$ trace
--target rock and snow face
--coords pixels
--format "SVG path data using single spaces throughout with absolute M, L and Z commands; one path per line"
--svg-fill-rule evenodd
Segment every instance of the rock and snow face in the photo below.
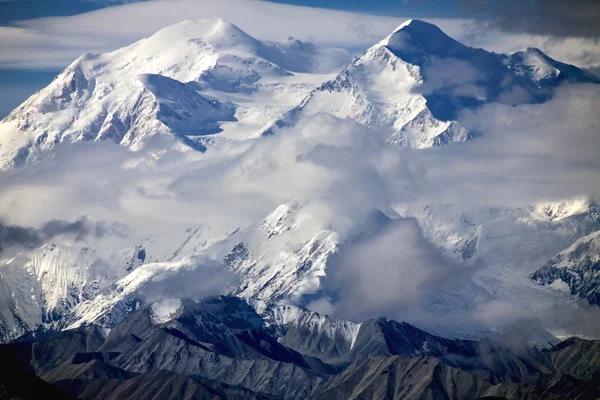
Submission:
M 5 338 L 13 338 L 41 326 L 47 328 L 63 326 L 67 316 L 77 310 L 76 315 L 85 315 L 88 320 L 96 320 L 108 314 L 106 318 L 120 320 L 131 305 L 127 301 L 157 275 L 162 277 L 174 268 L 184 270 L 189 263 L 190 256 L 201 252 L 229 235 L 229 232 L 203 225 L 196 225 L 186 229 L 152 237 L 135 246 L 119 249 L 48 244 L 32 251 L 21 253 L 0 267 L 0 296 L 3 300 L 0 309 L 0 331 Z M 87 305 L 93 301 L 94 307 Z
M 536 49 L 530 49 L 510 55 L 493 53 L 465 46 L 449 37 L 434 25 L 418 20 L 411 20 L 402 25 L 386 38 L 369 49 L 336 77 L 311 92 L 298 107 L 292 110 L 282 119 L 270 123 L 264 129 L 264 134 L 271 134 L 280 127 L 294 124 L 304 116 L 326 112 L 341 118 L 349 118 L 367 126 L 389 131 L 389 143 L 420 149 L 468 140 L 481 132 L 469 132 L 456 121 L 460 111 L 491 102 L 514 104 L 542 102 L 551 96 L 552 87 L 562 81 L 577 82 L 599 81 L 595 77 L 578 68 L 555 61 Z
M 570 302 L 569 293 L 550 290 L 533 282 L 530 275 L 547 262 L 548 258 L 564 249 L 580 238 L 600 229 L 600 220 L 597 207 L 590 202 L 590 206 L 580 208 L 564 218 L 551 220 L 540 215 L 536 207 L 480 209 L 446 205 L 406 207 L 399 206 L 395 209 L 401 216 L 416 218 L 425 237 L 445 254 L 446 259 L 453 259 L 459 265 L 472 268 L 472 272 L 461 281 L 461 285 L 436 286 L 437 292 L 432 294 L 430 303 L 438 308 L 425 310 L 440 316 L 458 309 L 477 310 L 474 299 L 487 297 L 530 310 L 534 314 L 543 313 L 549 304 Z M 420 326 L 437 334 L 461 337 L 478 337 L 475 331 L 461 331 L 459 327 L 446 326 L 439 332 L 436 326 Z M 566 201 L 555 207 L 565 209 L 574 201 Z
M 266 301 L 292 301 L 301 302 L 302 297 L 320 291 L 320 281 L 324 276 L 328 259 L 337 249 L 340 238 L 334 231 L 320 230 L 310 225 L 310 220 L 299 220 L 296 214 L 301 209 L 296 202 L 279 206 L 259 224 L 224 235 L 219 240 L 207 241 L 198 236 L 194 229 L 185 230 L 191 236 L 179 238 L 182 242 L 177 246 L 173 235 L 166 235 L 173 243 L 162 251 L 161 241 L 165 238 L 157 237 L 149 239 L 142 245 L 135 248 L 136 254 L 143 254 L 145 263 L 125 277 L 115 282 L 117 288 L 100 294 L 76 307 L 69 317 L 70 324 L 76 326 L 82 323 L 99 322 L 109 326 L 118 322 L 133 309 L 141 294 L 148 286 L 168 276 L 187 273 L 196 268 L 202 268 L 204 263 L 221 262 L 220 268 L 232 270 L 235 275 L 234 284 L 228 287 L 227 291 L 243 298 Z
M 278 207 L 257 224 L 241 230 L 216 230 L 208 226 L 196 225 L 180 232 L 167 233 L 147 239 L 139 245 L 120 250 L 87 249 L 58 247 L 51 253 L 46 245 L 28 256 L 22 255 L 3 267 L 0 294 L 10 306 L 3 309 L 2 327 L 5 337 L 13 337 L 40 326 L 55 327 L 97 323 L 109 327 L 119 323 L 146 301 L 149 288 L 170 279 L 203 279 L 196 284 L 199 292 L 204 281 L 218 271 L 231 269 L 236 277 L 217 277 L 222 290 L 252 301 L 260 314 L 282 332 L 290 332 L 286 340 L 299 341 L 307 330 L 319 332 L 317 336 L 330 339 L 328 350 L 332 358 L 343 349 L 352 346 L 357 326 L 345 321 L 335 325 L 335 333 L 319 327 L 329 318 L 315 314 L 298 314 L 295 307 L 284 303 L 307 304 L 323 295 L 323 283 L 328 275 L 328 264 L 351 239 L 330 230 L 325 230 L 311 218 L 306 204 L 295 201 Z M 458 284 L 448 283 L 429 296 L 423 311 L 441 316 L 455 309 L 475 309 L 478 299 L 489 297 L 507 300 L 521 299 L 532 307 L 543 307 L 554 295 L 529 281 L 529 276 L 547 257 L 565 247 L 581 236 L 600 229 L 594 205 L 559 220 L 541 219 L 535 207 L 520 209 L 460 210 L 446 205 L 414 209 L 397 207 L 399 216 L 415 218 L 426 238 L 452 259 L 461 263 L 482 265 Z M 442 335 L 476 338 L 487 333 L 480 328 L 425 324 L 424 328 Z M 313 351 L 309 340 L 304 351 Z M 198 274 L 206 265 L 211 269 Z M 30 259 L 41 265 L 36 268 Z M 58 260 L 72 260 L 62 264 Z
M 476 259 L 484 260 L 490 266 L 521 268 L 526 269 L 535 268 L 537 262 L 554 249 L 558 251 L 581 237 L 600 229 L 600 208 L 588 198 L 580 198 L 559 202 L 538 204 L 534 206 L 515 208 L 469 208 L 447 205 L 425 206 L 407 206 L 399 205 L 394 209 L 403 217 L 416 217 L 426 237 L 445 251 L 448 256 L 467 263 Z
M 33 95 L 0 123 L 0 168 L 5 169 L 25 164 L 44 151 L 63 141 L 92 141 L 109 140 L 134 149 L 140 148 L 151 137 L 159 133 L 176 137 L 176 148 L 204 150 L 203 137 L 225 130 L 228 137 L 243 139 L 248 137 L 248 127 L 258 127 L 290 108 L 331 73 L 339 71 L 350 59 L 350 54 L 344 50 L 319 47 L 290 38 L 283 42 L 266 42 L 255 39 L 228 22 L 218 19 L 200 21 L 186 21 L 161 30 L 153 36 L 111 53 L 81 56 L 68 67 L 47 87 Z M 253 96 L 260 97 L 259 103 Z
M 125 276 L 141 263 L 133 249 L 99 249 L 48 244 L 27 254 L 20 254 L 0 267 L 0 289 L 2 300 L 0 310 L 0 329 L 5 337 L 14 337 L 43 325 L 48 327 L 61 325 L 63 316 L 79 303 L 91 299 L 108 288 L 117 280 Z
M 532 275 L 532 279 L 537 283 L 541 285 L 547 285 L 556 290 L 578 296 L 590 302 L 591 304 L 600 305 L 600 231 L 597 231 L 578 240 L 570 246 L 550 260 L 541 268 Z
M 280 304 L 288 302 L 304 305 L 322 295 L 323 281 L 328 275 L 328 263 L 350 239 L 332 231 L 323 231 L 308 218 L 304 205 L 294 202 L 278 207 L 255 226 L 221 236 L 221 240 L 206 241 L 198 238 L 195 230 L 189 229 L 190 238 L 181 237 L 182 245 L 174 243 L 161 252 L 151 247 L 160 244 L 160 236 L 147 240 L 143 246 L 136 247 L 133 252 L 144 254 L 145 263 L 115 283 L 117 290 L 110 290 L 80 304 L 69 313 L 68 320 L 71 326 L 94 322 L 109 326 L 118 323 L 137 307 L 147 287 L 168 277 L 186 274 L 192 269 L 201 267 L 205 256 L 222 263 L 222 268 L 228 267 L 237 274 L 233 285 L 229 285 L 228 292 L 251 301 L 278 326 L 292 326 L 296 331 L 319 326 L 319 317 L 293 317 L 295 308 Z M 425 236 L 451 259 L 468 264 L 478 263 L 484 266 L 464 276 L 460 284 L 450 283 L 439 287 L 437 293 L 430 293 L 425 312 L 441 316 L 456 308 L 475 309 L 478 299 L 487 297 L 508 300 L 521 299 L 533 307 L 543 307 L 552 297 L 551 293 L 531 283 L 528 277 L 547 255 L 564 247 L 582 235 L 600 228 L 600 222 L 594 216 L 594 208 L 558 221 L 539 220 L 535 208 L 468 211 L 445 207 L 428 207 L 421 210 L 402 210 L 401 216 L 416 218 Z M 481 337 L 485 332 L 480 328 L 429 324 L 424 327 L 439 334 L 461 337 Z M 354 325 L 337 328 L 341 332 L 334 348 L 351 346 Z M 292 323 L 299 318 L 305 321 L 297 325 Z M 197 261 L 190 263 L 189 256 L 195 256 Z
M 291 305 L 271 302 L 255 301 L 249 302 L 265 322 L 266 326 L 273 330 L 279 342 L 302 353 L 319 358 L 327 362 L 336 362 L 341 360 L 352 348 L 355 342 L 361 325 L 342 319 L 335 318 Z
M 590 198 L 582 197 L 567 201 L 559 202 L 542 203 L 536 204 L 534 208 L 535 214 L 539 216 L 540 219 L 546 219 L 552 221 L 559 221 L 577 215 L 589 213 L 600 217 L 600 209 Z

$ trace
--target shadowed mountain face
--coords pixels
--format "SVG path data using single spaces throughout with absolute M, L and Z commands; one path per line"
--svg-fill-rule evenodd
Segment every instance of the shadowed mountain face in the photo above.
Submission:
M 0 399 L 15 399 L 30 400 L 43 398 L 62 399 L 67 400 L 76 398 L 59 389 L 40 378 L 27 368 L 28 366 L 19 356 L 20 351 L 14 348 L 10 348 L 6 346 L 0 346 Z
M 397 57 L 413 65 L 418 66 L 424 76 L 424 81 L 420 89 L 425 98 L 433 116 L 441 120 L 455 120 L 462 109 L 475 107 L 486 102 L 498 101 L 515 104 L 534 102 L 542 102 L 550 97 L 552 87 L 562 81 L 577 82 L 596 81 L 595 77 L 582 69 L 553 60 L 538 49 L 530 48 L 510 55 L 498 54 L 465 46 L 446 35 L 434 25 L 418 20 L 412 20 L 395 31 L 387 40 L 385 47 Z
M 338 346 L 337 362 L 331 361 L 330 353 L 324 351 L 320 360 L 318 348 L 329 349 L 332 338 L 342 338 L 345 326 L 329 321 L 329 334 L 315 332 L 311 356 L 298 351 L 306 348 L 305 343 L 286 340 L 286 329 L 264 310 L 270 306 L 262 304 L 257 308 L 236 297 L 214 297 L 199 302 L 183 301 L 176 312 L 160 319 L 151 305 L 132 314 L 108 332 L 92 326 L 49 334 L 35 342 L 25 341 L 4 345 L 1 349 L 11 363 L 9 367 L 40 385 L 83 399 L 363 399 L 397 399 L 438 398 L 465 399 L 492 396 L 504 398 L 585 398 L 598 393 L 600 366 L 598 342 L 572 338 L 544 351 L 523 345 L 509 347 L 491 340 L 474 341 L 442 338 L 428 333 L 409 324 L 383 318 L 362 322 L 347 346 Z M 311 321 L 311 311 L 296 308 L 295 314 L 307 314 L 298 321 Z M 18 393 L 6 380 L 2 387 L 8 393 Z

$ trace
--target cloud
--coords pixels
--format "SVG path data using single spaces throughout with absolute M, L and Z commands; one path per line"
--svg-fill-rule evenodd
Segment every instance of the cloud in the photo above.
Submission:
M 223 18 L 236 25 L 251 35 L 263 40 L 284 40 L 290 35 L 304 41 L 309 39 L 323 45 L 346 46 L 366 48 L 390 32 L 407 18 L 376 16 L 333 10 L 297 6 L 250 0 L 228 0 L 200 3 L 190 0 L 164 0 L 129 4 L 106 8 L 74 16 L 45 18 L 15 22 L 14 26 L 0 27 L 0 45 L 2 52 L 1 68 L 53 68 L 64 67 L 83 53 L 107 52 L 125 46 L 150 35 L 167 26 L 189 19 Z
M 165 27 L 188 19 L 223 18 L 237 25 L 251 35 L 262 40 L 283 40 L 290 35 L 304 41 L 311 41 L 321 45 L 337 46 L 362 51 L 386 36 L 411 15 L 394 17 L 249 0 L 225 0 L 199 3 L 191 0 L 158 0 L 115 6 L 72 16 L 43 18 L 16 22 L 11 26 L 0 27 L 0 68 L 63 68 L 82 54 L 112 51 L 153 34 Z M 585 67 L 600 66 L 600 44 L 597 39 L 570 37 L 558 39 L 553 35 L 504 33 L 480 20 L 465 18 L 425 18 L 436 24 L 449 35 L 468 44 L 496 51 L 517 51 L 529 46 L 539 47 L 555 58 Z
M 192 256 L 179 263 L 176 268 L 167 268 L 151 276 L 142 286 L 140 290 L 135 292 L 136 299 L 149 303 L 175 297 L 179 299 L 191 299 L 197 301 L 205 297 L 222 294 L 228 286 L 235 284 L 238 278 L 233 272 L 225 267 L 221 261 L 199 256 Z M 153 268 L 154 264 L 141 268 Z
M 592 84 L 564 85 L 556 90 L 553 99 L 543 104 L 527 104 L 516 106 L 495 103 L 486 105 L 479 109 L 465 112 L 458 119 L 469 131 L 481 133 L 482 137 L 465 143 L 418 152 L 408 152 L 404 155 L 416 173 L 421 175 L 418 184 L 419 201 L 429 204 L 441 203 L 460 204 L 467 206 L 516 206 L 544 201 L 557 200 L 585 195 L 600 199 L 600 161 L 597 156 L 597 150 L 600 146 L 600 136 L 597 128 L 600 124 L 600 117 L 596 111 L 600 105 L 600 86 Z
M 473 314 L 474 320 L 499 332 L 503 332 L 509 327 L 511 332 L 517 333 L 519 327 L 525 330 L 529 327 L 542 327 L 560 337 L 578 335 L 578 336 L 594 338 L 600 334 L 600 307 L 575 302 L 570 299 L 564 299 L 560 302 L 554 301 L 549 301 L 540 308 L 532 309 L 514 301 L 493 299 L 488 301 L 483 301 L 477 304 Z M 511 339 L 510 335 L 504 339 Z
M 90 221 L 87 217 L 84 216 L 72 222 L 64 220 L 51 220 L 45 223 L 38 229 L 27 227 L 0 224 L 0 251 L 4 248 L 10 246 L 18 246 L 28 248 L 33 248 L 38 246 L 59 236 L 67 236 L 76 241 L 82 241 L 89 237 L 97 239 L 110 235 L 115 235 L 122 238 L 127 236 L 127 226 L 118 223 L 94 222 Z
M 332 313 L 357 321 L 380 315 L 395 316 L 419 303 L 435 285 L 453 275 L 459 275 L 458 267 L 442 256 L 439 250 L 425 239 L 416 221 L 411 219 L 392 221 L 378 232 L 368 234 L 367 238 L 342 246 L 338 257 L 328 264 L 326 278 L 323 282 L 325 290 L 334 301 L 330 306 Z M 324 300 L 320 299 L 308 306 L 322 308 Z
M 446 58 L 442 58 L 435 56 L 428 58 L 428 62 L 423 70 L 424 82 L 413 90 L 427 95 L 432 94 L 441 89 L 452 89 L 452 93 L 459 94 L 464 96 L 477 95 L 485 98 L 485 90 L 474 84 L 485 77 L 484 72 L 476 68 L 468 61 L 450 57 Z
M 585 194 L 600 198 L 600 162 L 597 157 L 600 98 L 598 85 L 565 85 L 557 90 L 553 99 L 545 104 L 512 106 L 503 104 L 491 104 L 461 116 L 460 122 L 470 130 L 482 133 L 478 140 L 421 151 L 399 148 L 385 144 L 386 133 L 367 129 L 354 123 L 323 115 L 317 116 L 296 127 L 257 141 L 229 142 L 212 147 L 204 154 L 169 151 L 156 161 L 154 147 L 135 153 L 108 142 L 61 144 L 43 161 L 29 167 L 0 174 L 0 216 L 8 225 L 39 226 L 52 219 L 70 220 L 73 215 L 86 215 L 93 221 L 121 221 L 142 235 L 201 222 L 239 227 L 262 218 L 280 204 L 299 198 L 321 198 L 329 207 L 320 208 L 324 228 L 329 224 L 343 232 L 369 212 L 399 203 L 430 204 L 460 204 L 466 207 L 521 206 L 542 201 L 561 200 Z M 44 207 L 39 207 L 39 198 L 44 198 Z
M 472 15 L 481 19 L 480 23 L 499 28 L 503 30 L 555 36 L 567 36 L 600 37 L 600 10 L 596 0 L 575 0 L 571 1 L 553 0 L 543 0 L 525 1 L 511 0 L 499 2 L 493 1 L 459 0 L 460 9 L 468 15 Z

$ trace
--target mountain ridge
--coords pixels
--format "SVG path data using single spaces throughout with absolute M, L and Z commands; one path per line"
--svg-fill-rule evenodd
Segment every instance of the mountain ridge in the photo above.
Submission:
M 209 309 L 225 306 L 229 312 L 217 312 L 211 316 L 225 321 L 250 304 L 240 299 L 219 296 L 195 302 L 183 299 L 183 314 L 158 323 L 151 318 L 150 305 L 135 312 L 108 332 L 89 326 L 58 332 L 32 342 L 24 341 L 0 346 L 1 351 L 11 355 L 21 367 L 34 372 L 71 395 L 96 399 L 100 392 L 104 398 L 119 395 L 128 398 L 139 398 L 147 386 L 139 381 L 151 378 L 158 398 L 171 398 L 157 389 L 164 385 L 180 395 L 188 390 L 183 388 L 191 385 L 201 393 L 232 398 L 347 398 L 349 391 L 384 399 L 383 389 L 388 398 L 418 398 L 431 391 L 438 397 L 445 393 L 448 398 L 468 398 L 496 394 L 508 395 L 512 398 L 559 398 L 569 393 L 575 398 L 596 389 L 594 377 L 600 367 L 594 362 L 599 342 L 570 339 L 544 351 L 524 346 L 515 348 L 490 341 L 465 341 L 440 338 L 407 324 L 380 317 L 360 326 L 372 324 L 395 327 L 404 333 L 400 336 L 390 331 L 384 334 L 388 349 L 397 349 L 387 354 L 367 353 L 351 355 L 351 348 L 345 351 L 347 361 L 336 365 L 328 364 L 280 344 L 278 334 L 266 325 L 258 329 L 237 325 L 235 318 L 229 321 L 230 327 L 217 323 L 213 325 L 197 325 Z M 377 340 L 366 331 L 361 340 Z M 590 357 L 574 359 L 583 352 Z M 239 331 L 230 331 L 232 326 L 238 326 Z M 177 377 L 175 383 L 168 377 Z M 237 322 L 253 320 L 243 318 Z M 449 353 L 436 352 L 443 349 Z

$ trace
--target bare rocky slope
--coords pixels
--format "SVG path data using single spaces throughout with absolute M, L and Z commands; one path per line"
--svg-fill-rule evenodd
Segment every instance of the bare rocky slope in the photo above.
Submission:
M 470 399 L 491 396 L 514 399 L 583 398 L 599 394 L 598 375 L 600 371 L 599 342 L 573 338 L 545 350 L 521 345 L 511 346 L 490 340 L 476 341 L 448 339 L 432 335 L 411 325 L 381 318 L 362 323 L 349 347 L 341 350 L 335 363 L 327 352 L 312 351 L 311 355 L 300 353 L 305 343 L 282 340 L 282 330 L 245 301 L 232 297 L 216 297 L 199 302 L 185 301 L 179 313 L 171 313 L 159 319 L 151 306 L 138 310 L 108 332 L 93 325 L 39 336 L 36 341 L 20 340 L 0 347 L 24 375 L 35 377 L 38 386 L 45 381 L 69 395 L 83 399 L 117 398 L 122 399 L 374 399 Z M 329 349 L 334 338 L 315 334 L 303 339 L 313 341 L 313 348 Z M 0 386 L 8 390 L 10 383 L 4 374 Z M 217 305 L 225 307 L 226 312 L 211 314 Z

